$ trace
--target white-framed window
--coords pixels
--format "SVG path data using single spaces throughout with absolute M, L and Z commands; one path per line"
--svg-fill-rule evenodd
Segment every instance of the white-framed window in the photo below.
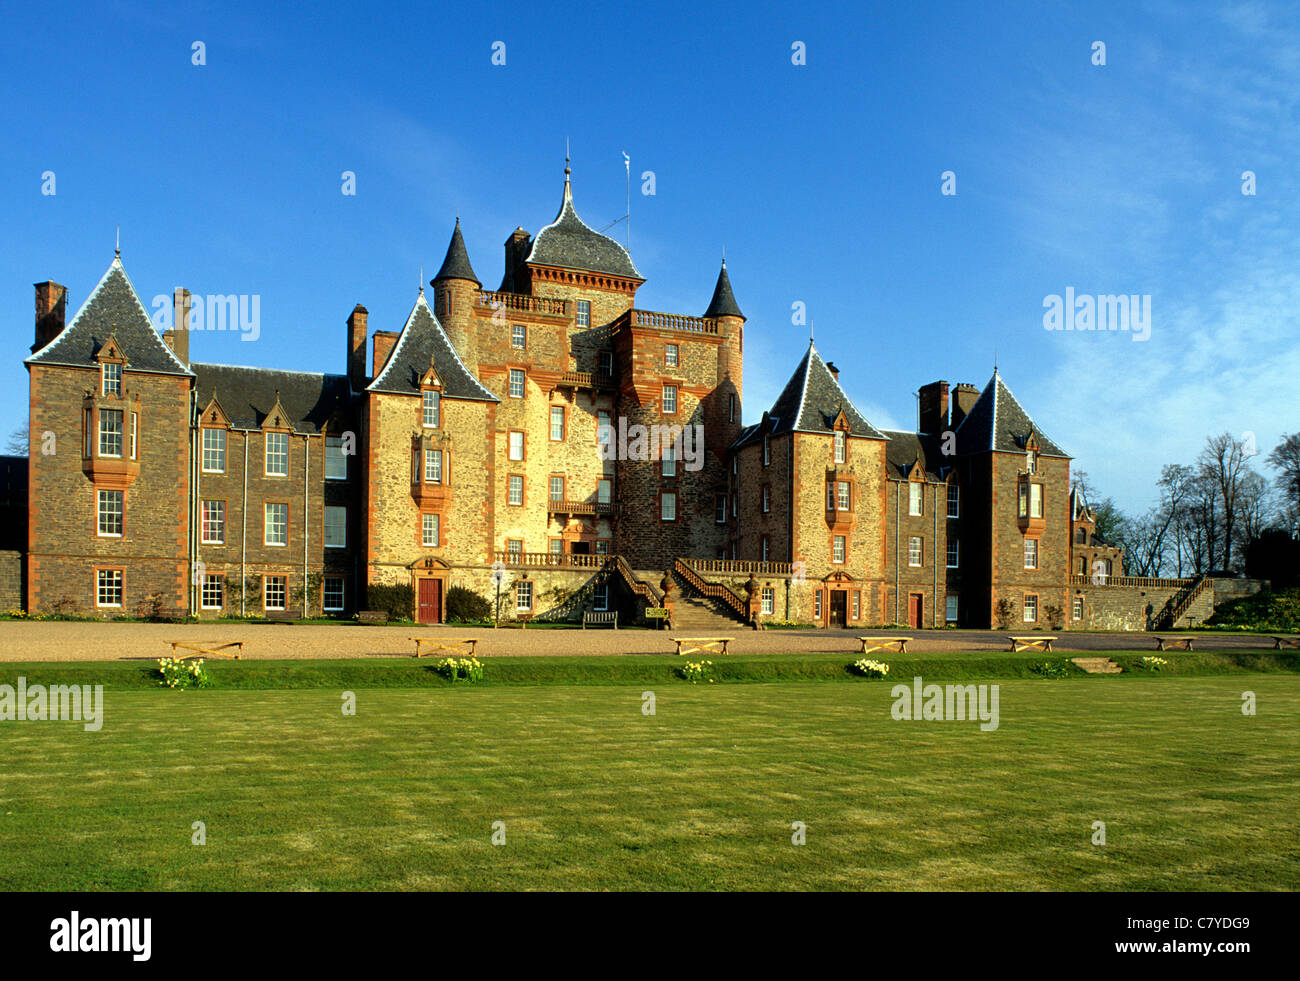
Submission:
M 342 506 L 324 506 L 324 547 L 329 548 L 345 548 L 347 543 L 347 508 Z
M 761 591 L 761 613 L 769 615 L 774 614 L 774 589 L 771 587 L 763 587 Z
M 421 518 L 422 545 L 426 547 L 438 547 L 440 543 L 440 515 L 436 513 L 424 512 Z
M 607 582 L 601 582 L 594 585 L 593 590 L 593 609 L 596 611 L 607 611 L 609 604 L 609 588 Z
M 1072 605 L 1071 618 L 1076 621 L 1081 620 L 1083 616 L 1083 597 L 1077 595 L 1072 598 Z
M 612 500 L 612 481 L 608 478 L 602 478 L 598 480 L 597 493 L 597 502 L 600 504 L 609 504 Z
M 220 473 L 225 473 L 226 439 L 226 429 L 204 428 L 202 432 L 202 468 L 203 472 Z
M 947 568 L 958 568 L 959 564 L 959 540 L 955 538 L 949 538 L 946 546 L 947 560 Z
M 608 539 L 598 539 L 595 544 L 595 554 L 600 555 L 608 555 L 610 543 Z
M 510 475 L 508 478 L 508 504 L 515 506 L 522 506 L 523 502 L 523 477 L 520 475 Z
M 559 538 L 552 538 L 548 540 L 548 553 L 553 556 L 558 556 L 562 555 L 564 551 L 563 544 L 563 540 Z
M 843 511 L 847 511 L 851 510 L 851 484 L 846 481 L 838 481 L 836 485 L 837 489 L 837 502 L 838 510 Z
M 422 395 L 422 428 L 438 428 L 440 424 L 440 392 L 431 390 L 423 390 Z
M 565 498 L 565 479 L 563 476 L 553 475 L 549 477 L 548 496 L 550 501 L 563 501 Z
M 577 327 L 585 328 L 590 326 L 590 301 L 581 299 L 576 301 L 575 308 L 575 323 Z
M 527 329 L 525 325 L 515 324 L 512 327 L 512 348 L 519 350 L 526 350 L 527 342 Z
M 508 539 L 506 542 L 506 549 L 508 557 L 516 558 L 522 554 L 523 541 L 518 539 Z
M 425 449 L 424 454 L 424 482 L 430 484 L 441 484 L 443 480 L 443 457 L 442 450 L 434 449 Z
M 763 438 L 762 449 L 762 460 L 763 466 L 769 466 L 771 461 L 769 437 L 765 435 Z
M 521 369 L 509 369 L 509 396 L 512 398 L 523 398 L 525 394 L 525 372 Z
M 770 538 L 767 534 L 760 537 L 760 560 L 767 563 L 770 559 Z
M 533 604 L 533 583 L 528 580 L 522 580 L 516 583 L 516 610 L 522 612 L 528 612 L 532 610 Z
M 663 492 L 661 495 L 661 521 L 676 521 L 676 513 L 677 495 L 673 492 Z
M 288 452 L 289 438 L 287 433 L 269 432 L 265 434 L 265 475 L 269 477 L 274 476 L 288 476 Z
M 102 537 L 121 537 L 123 533 L 123 490 L 99 490 L 97 494 L 98 526 L 98 535 Z
M 853 591 L 851 601 L 852 612 L 851 617 L 855 620 L 860 619 L 861 599 L 861 595 L 859 591 Z
M 264 544 L 275 546 L 286 546 L 288 542 L 287 528 L 288 508 L 287 503 L 266 503 L 264 507 Z
M 1035 518 L 1041 518 L 1043 515 L 1043 485 L 1036 483 L 1030 483 L 1030 517 Z
M 134 460 L 138 458 L 138 413 L 132 412 L 131 417 L 130 446 L 130 458 Z
M 832 561 L 837 564 L 841 564 L 845 562 L 846 554 L 846 537 L 838 535 L 833 537 L 833 552 Z
M 219 574 L 209 574 L 205 573 L 202 578 L 200 604 L 202 609 L 209 610 L 221 610 L 224 606 L 224 576 Z
M 1038 569 L 1038 539 L 1024 539 L 1024 569 Z
M 225 500 L 203 500 L 201 504 L 201 543 L 206 544 L 224 544 L 225 514 Z
M 949 484 L 947 490 L 947 518 L 958 518 L 960 513 L 960 487 L 956 484 Z
M 114 362 L 105 362 L 101 365 L 102 387 L 101 391 L 103 395 L 122 396 L 122 364 Z
M 914 481 L 909 483 L 909 516 L 923 516 L 923 485 L 919 482 Z
M 945 598 L 945 618 L 946 622 L 955 623 L 958 619 L 958 606 L 959 596 L 952 594 L 948 594 Z
M 323 582 L 323 610 L 327 612 L 335 612 L 344 610 L 345 590 L 344 577 L 338 576 L 325 576 Z
M 1026 451 L 1026 472 L 1033 475 L 1036 471 L 1036 465 L 1037 455 L 1035 451 L 1031 449 Z
M 664 385 L 662 391 L 663 414 L 675 414 L 677 411 L 677 385 Z
M 1018 516 L 1022 518 L 1028 517 L 1028 507 L 1029 491 L 1028 484 L 1021 482 L 1018 489 Z
M 344 450 L 344 442 L 343 437 L 326 435 L 325 440 L 325 449 L 324 464 L 325 478 L 329 480 L 347 480 L 347 455 Z
M 282 611 L 286 609 L 287 593 L 287 577 L 280 575 L 267 575 L 264 580 L 264 610 Z
M 814 619 L 819 620 L 823 617 L 823 609 L 822 594 L 821 590 L 816 590 L 814 593 Z
M 910 536 L 909 540 L 908 563 L 910 567 L 921 567 L 923 558 L 923 539 L 919 536 Z
M 761 510 L 764 514 L 770 512 L 770 485 L 764 484 L 761 488 Z
M 93 424 L 93 411 L 90 409 L 85 409 L 83 413 L 83 458 L 89 458 L 92 456 L 94 440 Z
M 508 456 L 511 461 L 520 461 L 524 460 L 524 444 L 525 446 L 524 433 L 521 431 L 511 431 L 508 435 Z
M 676 477 L 676 460 L 674 447 L 670 445 L 664 445 L 661 450 L 661 475 L 664 477 Z
M 114 409 L 99 409 L 99 457 L 122 457 L 123 427 L 123 411 Z
M 1038 618 L 1038 596 L 1035 594 L 1025 594 L 1023 618 L 1024 622 L 1035 622 Z
M 846 462 L 846 434 L 842 431 L 836 431 L 834 434 L 834 462 L 838 464 Z
M 597 434 L 598 442 L 602 444 L 609 444 L 613 438 L 613 431 L 610 410 L 600 409 L 597 412 Z
M 668 343 L 665 349 L 665 365 L 668 367 L 679 367 L 679 348 L 677 344 Z
M 565 438 L 565 410 L 563 406 L 550 406 L 550 439 L 553 441 L 563 441 Z
M 727 514 L 726 495 L 715 495 L 715 524 L 725 524 L 727 519 Z
M 826 487 L 826 511 L 835 511 L 835 485 L 831 482 L 827 482 Z
M 96 606 L 101 607 L 121 607 L 123 603 L 123 571 L 119 569 L 99 569 L 96 576 Z

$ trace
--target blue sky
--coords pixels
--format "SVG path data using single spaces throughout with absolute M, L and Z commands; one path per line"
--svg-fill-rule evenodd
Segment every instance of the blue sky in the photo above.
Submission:
M 871 3 L 803 10 L 790 5 L 304 5 L 289 11 L 253 4 L 108 3 L 7 9 L 0 47 L 0 302 L 8 345 L 0 366 L 0 424 L 5 434 L 25 421 L 34 282 L 51 278 L 70 287 L 70 318 L 111 262 L 115 226 L 121 225 L 123 262 L 146 302 L 181 285 L 197 293 L 261 295 L 261 337 L 254 344 L 217 332 L 193 337 L 195 360 L 342 371 L 346 317 L 357 301 L 369 308 L 371 329 L 399 330 L 414 301 L 420 271 L 436 272 L 458 210 L 474 267 L 489 289 L 500 281 L 503 241 L 518 224 L 535 234 L 559 208 L 565 139 L 571 140 L 576 208 L 597 229 L 624 213 L 624 159 L 655 174 L 656 195 L 632 194 L 631 249 L 644 277 L 639 307 L 698 314 L 706 307 L 724 247 L 736 296 L 747 317 L 744 414 L 750 422 L 773 401 L 807 346 L 807 327 L 791 324 L 791 304 L 805 302 L 822 352 L 859 408 L 879 427 L 914 426 L 916 388 L 938 378 L 984 386 L 994 364 L 1040 425 L 1124 508 L 1145 507 L 1162 463 L 1192 459 L 1210 432 L 1253 433 L 1262 453 L 1300 426 L 1300 245 L 1289 217 L 1300 213 L 1300 23 L 1290 3 Z M 1150 294 L 1152 336 L 1044 331 L 1043 300 L 1072 286 L 1078 294 Z M 356 196 L 341 194 L 342 171 L 356 172 Z M 1257 194 L 1242 195 L 1242 171 L 1256 172 Z M 955 172 L 957 194 L 941 195 L 941 173 Z M 206 44 L 206 65 L 191 65 L 193 41 Z M 506 65 L 491 64 L 493 42 L 505 41 Z M 1096 40 L 1106 43 L 1106 66 L 1090 63 Z M 806 65 L 791 64 L 793 42 L 806 44 Z M 44 171 L 56 173 L 55 195 L 41 194 Z

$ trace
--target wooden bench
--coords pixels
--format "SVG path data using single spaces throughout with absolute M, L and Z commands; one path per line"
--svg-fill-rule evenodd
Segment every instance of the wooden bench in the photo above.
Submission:
M 217 657 L 231 657 L 236 660 L 241 658 L 243 641 L 226 643 L 212 642 L 168 642 L 172 648 L 172 657 L 182 661 L 204 656 Z M 185 650 L 191 652 L 177 657 L 178 650 Z M 235 653 L 229 653 L 229 648 L 235 648 Z
M 467 654 L 472 657 L 476 656 L 477 638 L 471 638 L 451 639 L 443 637 L 413 637 L 408 638 L 416 643 L 415 659 L 423 656 L 425 644 L 434 651 L 449 651 L 455 654 L 462 655 Z
M 1039 636 L 1011 636 L 1009 639 L 1011 643 L 1011 652 L 1019 652 L 1027 650 L 1033 650 L 1041 652 L 1053 652 L 1052 643 L 1059 638 L 1054 636 L 1037 635 Z
M 1183 637 L 1157 637 L 1157 649 L 1160 651 L 1175 649 L 1179 649 L 1185 651 L 1192 651 L 1194 638 L 1189 636 Z
M 708 638 L 684 637 L 682 638 L 672 638 L 677 646 L 677 655 L 686 655 L 700 653 L 727 655 L 727 646 L 734 638 L 726 637 Z
M 1300 635 L 1287 637 L 1285 636 L 1276 636 L 1272 637 L 1275 650 L 1280 650 L 1287 647 L 1300 649 Z
M 589 623 L 594 626 L 605 625 L 612 625 L 614 630 L 618 630 L 618 615 L 617 611 L 587 611 L 583 613 L 582 626 L 584 631 Z
M 909 638 L 903 637 L 856 637 L 862 646 L 860 653 L 865 655 L 880 650 L 887 650 L 897 653 L 906 654 L 906 645 Z
M 387 623 L 389 619 L 389 615 L 387 611 L 375 611 L 367 610 L 358 612 L 357 617 L 359 623 L 368 624 L 383 624 Z

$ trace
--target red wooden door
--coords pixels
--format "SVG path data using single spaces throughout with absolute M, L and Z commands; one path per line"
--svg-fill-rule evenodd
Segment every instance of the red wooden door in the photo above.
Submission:
M 919 629 L 922 624 L 922 594 L 909 594 L 908 614 L 910 627 Z
M 418 594 L 418 623 L 437 623 L 441 621 L 441 581 L 437 579 L 420 579 Z

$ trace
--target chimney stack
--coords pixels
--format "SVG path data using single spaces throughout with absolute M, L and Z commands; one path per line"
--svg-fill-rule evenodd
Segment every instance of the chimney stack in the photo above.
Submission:
M 949 415 L 949 386 L 947 381 L 939 380 L 922 387 L 919 391 L 919 432 L 931 435 L 940 435 L 947 427 Z
M 969 413 L 980 397 L 980 392 L 974 385 L 967 383 L 959 383 L 953 390 L 950 425 L 954 432 Z
M 351 388 L 355 391 L 359 391 L 365 387 L 368 381 L 365 371 L 366 365 L 366 344 L 368 336 L 368 310 L 358 303 L 347 319 L 348 334 L 347 374 Z
M 505 265 L 501 291 L 515 293 L 525 284 L 516 281 L 516 272 L 520 269 L 527 254 L 531 240 L 529 234 L 520 225 L 505 242 Z
M 189 361 L 189 349 L 191 294 L 186 288 L 174 288 L 173 301 L 173 327 L 162 334 L 163 340 L 170 347 L 177 358 L 188 367 Z
M 52 281 L 34 284 L 35 292 L 35 341 L 30 350 L 34 353 L 47 345 L 61 333 L 65 326 L 66 300 L 66 287 Z
M 374 335 L 372 354 L 372 376 L 377 378 L 386 364 L 400 333 L 385 331 L 376 331 Z
M 839 370 L 833 362 L 826 362 L 826 367 L 831 374 L 834 380 L 838 383 L 839 374 Z

